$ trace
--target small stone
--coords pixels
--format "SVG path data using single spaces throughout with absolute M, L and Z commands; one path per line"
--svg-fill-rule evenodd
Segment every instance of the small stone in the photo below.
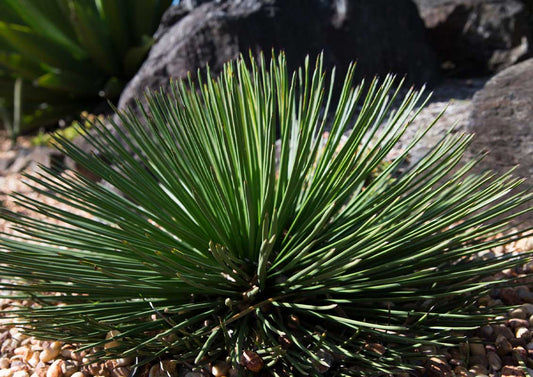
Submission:
M 526 303 L 521 306 L 524 310 L 526 312 L 527 316 L 529 316 L 533 315 L 533 304 L 529 303 Z
M 263 367 L 263 361 L 259 355 L 253 351 L 245 350 L 242 354 L 241 356 L 240 363 L 244 366 L 249 370 L 256 373 L 260 371 Z
M 487 353 L 487 357 L 488 363 L 490 368 L 495 371 L 499 371 L 502 367 L 502 362 L 500 357 L 494 352 L 489 352 Z
M 509 339 L 509 341 L 513 348 L 514 347 L 524 347 L 525 349 L 526 343 L 525 339 L 521 338 L 511 338 L 513 339 Z
M 71 377 L 74 373 L 78 371 L 79 365 L 78 367 L 78 362 L 74 360 L 65 360 L 61 365 L 61 369 L 63 376 L 64 377 Z
M 48 362 L 54 359 L 60 354 L 61 350 L 61 343 L 58 341 L 56 341 L 51 343 L 48 347 L 44 348 L 42 352 L 40 354 L 40 361 L 47 363 Z
M 453 373 L 451 367 L 444 361 L 436 357 L 432 357 L 425 363 L 426 372 L 427 376 L 432 377 L 453 377 Z
M 523 339 L 527 342 L 530 340 L 531 340 L 531 333 L 528 328 L 524 327 L 518 327 L 515 332 L 516 338 Z
M 473 373 L 476 377 L 478 377 L 481 375 L 485 375 L 485 377 L 488 373 L 488 372 L 485 366 L 479 365 L 478 366 L 477 364 L 470 367 L 469 372 Z
M 12 377 L 28 377 L 30 376 L 28 372 L 29 371 L 24 370 L 21 370 L 14 372 Z
M 522 299 L 514 289 L 510 288 L 505 288 L 500 291 L 500 297 L 503 302 L 507 305 L 518 305 L 522 304 Z
M 75 372 L 74 375 L 73 373 L 71 377 L 84 377 L 84 375 L 81 371 L 77 371 L 79 372 Z
M 518 367 L 506 365 L 502 368 L 501 372 L 501 376 L 504 377 L 525 377 L 525 375 L 523 371 Z
M 489 325 L 484 325 L 480 330 L 480 335 L 483 339 L 490 340 L 494 334 L 494 329 Z
M 187 372 L 184 377 L 203 377 L 205 376 L 201 373 L 197 372 Z
M 509 325 L 513 328 L 523 327 L 527 327 L 529 326 L 529 322 L 526 320 L 524 319 L 512 318 L 508 320 Z
M 472 365 L 478 365 L 482 366 L 486 368 L 489 366 L 488 363 L 488 361 L 486 355 L 473 355 L 470 357 L 469 364 Z
M 498 335 L 495 342 L 496 348 L 498 355 L 502 356 L 507 354 L 511 352 L 512 350 L 512 346 L 508 339 L 504 336 L 502 335 Z
M 513 355 L 516 361 L 526 361 L 528 357 L 528 354 L 525 348 L 520 346 L 518 347 L 514 347 L 512 351 L 513 351 Z
M 111 374 L 112 377 L 125 377 L 129 376 L 130 372 L 130 368 L 122 366 L 118 367 L 116 367 L 112 369 Z
M 533 303 L 533 292 L 531 292 L 523 290 L 519 290 L 518 293 L 518 295 L 524 302 L 529 303 Z
M 529 326 L 533 327 L 533 316 L 532 314 L 529 318 L 528 322 L 529 324 Z
M 10 360 L 8 358 L 4 357 L 0 358 L 0 369 L 8 369 L 10 365 Z
M 469 342 L 470 352 L 473 355 L 485 356 L 486 354 L 485 346 L 482 343 L 481 339 L 477 338 L 472 338 L 470 344 Z
M 129 366 L 133 364 L 134 359 L 132 358 L 120 358 L 115 360 L 115 365 L 116 367 L 120 367 Z
M 215 377 L 219 377 L 226 376 L 230 367 L 231 366 L 227 363 L 223 361 L 217 361 L 219 362 L 215 362 L 211 368 L 211 372 Z
M 514 309 L 509 312 L 509 316 L 512 318 L 522 319 L 526 319 L 527 317 L 527 313 L 523 307 L 519 307 Z
M 14 373 L 14 371 L 10 368 L 8 369 L 4 369 L 0 370 L 0 377 L 12 377 Z
M 462 366 L 457 366 L 454 370 L 455 375 L 458 377 L 476 377 L 474 373 L 470 372 L 466 367 Z
M 508 339 L 514 338 L 514 335 L 510 328 L 504 325 L 498 325 L 494 327 L 494 331 L 497 337 L 500 335 L 502 335 L 507 339 Z
M 46 373 L 46 377 L 63 377 L 62 365 L 64 364 L 64 360 L 60 359 L 58 359 L 53 362 L 48 369 Z
M 104 348 L 104 349 L 108 350 L 107 349 L 118 347 L 120 344 L 120 343 L 117 339 L 115 339 L 105 343 Z M 117 330 L 110 330 L 106 335 L 105 339 L 108 340 L 113 338 L 119 335 L 121 333 Z

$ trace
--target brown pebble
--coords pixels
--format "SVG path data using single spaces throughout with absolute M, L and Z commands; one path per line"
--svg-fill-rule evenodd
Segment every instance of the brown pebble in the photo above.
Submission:
M 494 352 L 488 352 L 487 355 L 487 360 L 490 368 L 494 370 L 495 371 L 499 371 L 502 367 L 502 362 L 500 357 Z
M 517 362 L 520 361 L 526 361 L 528 356 L 528 354 L 525 348 L 520 346 L 518 347 L 514 347 L 512 351 L 514 357 Z
M 494 334 L 495 332 L 496 336 L 503 335 L 506 339 L 510 339 L 514 337 L 514 335 L 510 328 L 502 324 L 501 324 L 494 327 Z
M 504 377 L 525 377 L 525 375 L 523 371 L 518 367 L 507 365 L 502 368 L 501 372 L 501 376 Z
M 472 338 L 470 344 L 469 342 L 470 351 L 471 355 L 474 355 L 485 356 L 486 354 L 485 346 L 483 344 L 480 338 Z
M 528 316 L 529 316 L 533 315 L 533 304 L 529 303 L 526 303 L 522 305 L 521 308 L 523 308 L 527 315 Z
M 111 377 L 125 377 L 129 376 L 130 372 L 130 368 L 124 366 L 120 366 L 112 369 L 111 373 Z
M 509 325 L 513 328 L 523 327 L 527 327 L 529 326 L 529 322 L 526 320 L 524 319 L 512 318 L 508 320 Z
M 74 360 L 65 360 L 65 362 L 61 365 L 61 369 L 63 376 L 64 377 L 71 377 L 74 373 L 78 371 L 79 367 L 78 362 Z
M 456 366 L 458 367 L 454 368 L 454 372 L 457 377 L 475 377 L 475 374 L 469 371 L 466 367 L 462 366 Z
M 502 335 L 498 335 L 495 342 L 496 348 L 498 355 L 502 356 L 507 354 L 512 351 L 512 346 L 508 339 L 506 337 Z
M 487 370 L 484 366 L 475 364 L 477 365 L 470 366 L 469 372 L 474 373 L 474 374 L 476 377 L 482 375 L 487 375 L 488 371 Z
M 469 360 L 469 364 L 472 365 L 478 365 L 482 366 L 486 368 L 489 366 L 488 361 L 486 355 L 472 355 Z
M 525 319 L 527 318 L 527 314 L 524 308 L 523 307 L 520 307 L 513 309 L 509 312 L 509 316 L 510 318 Z
M 426 373 L 428 377 L 453 377 L 453 373 L 451 367 L 444 361 L 436 357 L 432 357 L 425 363 Z
M 0 369 L 8 369 L 10 365 L 10 360 L 8 358 L 4 357 L 0 358 Z
M 500 292 L 500 297 L 503 302 L 507 305 L 519 305 L 523 303 L 523 301 L 515 290 L 511 288 L 502 288 Z
M 492 326 L 488 325 L 484 325 L 480 330 L 479 332 L 481 337 L 486 340 L 491 340 L 494 334 L 494 330 Z
M 219 377 L 226 376 L 229 370 L 230 366 L 229 364 L 223 361 L 217 361 L 219 362 L 215 362 L 211 368 L 211 372 L 215 377 Z
M 64 364 L 64 360 L 60 359 L 58 359 L 53 362 L 48 369 L 46 373 L 46 377 L 63 377 L 62 365 Z

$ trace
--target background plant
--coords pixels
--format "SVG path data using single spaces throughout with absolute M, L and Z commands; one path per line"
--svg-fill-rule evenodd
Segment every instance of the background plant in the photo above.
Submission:
M 104 98 L 112 100 L 117 98 L 125 84 L 133 75 L 141 64 L 153 41 L 151 37 L 158 25 L 163 12 L 171 4 L 171 0 L 148 0 L 138 1 L 116 0 L 5 0 L 0 3 L 0 100 L 4 115 L 3 120 L 5 128 L 13 124 L 13 117 L 21 116 L 20 129 L 24 130 L 52 124 L 62 117 L 76 114 L 93 106 Z M 21 114 L 17 114 L 14 104 L 14 83 L 17 78 L 23 80 L 22 95 L 24 105 Z
M 460 134 L 446 136 L 423 159 L 398 178 L 390 179 L 424 132 L 419 133 L 404 152 L 368 183 L 367 178 L 382 162 L 424 104 L 422 93 L 411 90 L 401 100 L 393 77 L 353 86 L 353 66 L 348 72 L 340 95 L 333 99 L 333 78 L 324 73 L 321 58 L 290 76 L 283 55 L 270 61 L 228 63 L 218 79 L 173 82 L 171 93 L 149 93 L 141 120 L 131 112 L 119 114 L 122 127 L 93 126 L 99 137 L 86 139 L 109 160 L 103 161 L 59 137 L 60 149 L 107 183 L 103 186 L 74 172 L 64 175 L 49 169 L 43 175 L 28 177 L 37 191 L 84 212 L 86 216 L 16 194 L 20 205 L 65 223 L 61 226 L 5 211 L 22 237 L 1 237 L 3 281 L 0 288 L 18 289 L 41 305 L 4 314 L 36 336 L 81 343 L 87 348 L 102 347 L 93 357 L 105 358 L 144 355 L 151 359 L 168 354 L 181 361 L 200 365 L 227 358 L 244 376 L 264 369 L 276 376 L 305 375 L 360 375 L 412 368 L 420 354 L 414 351 L 423 344 L 450 345 L 462 339 L 459 332 L 475 327 L 492 313 L 478 311 L 475 300 L 501 281 L 486 282 L 494 273 L 524 262 L 525 256 L 500 255 L 489 261 L 474 257 L 476 253 L 518 238 L 515 234 L 497 237 L 505 229 L 515 207 L 530 199 L 532 195 L 511 191 L 521 183 L 509 175 L 470 174 L 477 160 L 458 165 L 472 137 Z M 324 138 L 325 124 L 330 124 L 329 136 Z

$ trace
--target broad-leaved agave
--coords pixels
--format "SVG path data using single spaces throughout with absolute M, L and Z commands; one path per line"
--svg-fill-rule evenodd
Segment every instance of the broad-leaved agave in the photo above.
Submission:
M 4 278 L 0 288 L 19 290 L 39 305 L 8 314 L 32 334 L 103 349 L 94 357 L 147 356 L 148 360 L 166 355 L 199 366 L 227 358 L 245 376 L 261 369 L 276 376 L 321 375 L 356 375 L 411 368 L 419 357 L 419 346 L 455 344 L 464 330 L 474 328 L 491 314 L 477 309 L 476 300 L 497 282 L 486 280 L 496 272 L 523 263 L 525 256 L 501 255 L 489 260 L 474 257 L 477 253 L 517 238 L 518 234 L 495 236 L 505 230 L 515 208 L 531 196 L 513 189 L 521 183 L 509 175 L 470 174 L 478 160 L 459 164 L 472 136 L 449 133 L 425 157 L 399 176 L 399 167 L 425 132 L 419 132 L 410 145 L 371 180 L 366 178 L 383 162 L 425 102 L 421 93 L 411 90 L 401 99 L 393 77 L 353 86 L 354 67 L 349 69 L 339 96 L 335 96 L 332 75 L 325 74 L 321 57 L 292 75 L 287 71 L 284 55 L 268 60 L 241 59 L 226 66 L 218 79 L 194 79 L 172 82 L 171 93 L 149 93 L 140 118 L 130 111 L 120 114 L 121 127 L 94 125 L 99 137 L 86 136 L 107 161 L 83 151 L 65 140 L 57 140 L 61 150 L 102 180 L 96 183 L 73 171 L 66 174 L 47 169 L 42 175 L 28 176 L 36 190 L 87 215 L 15 194 L 21 206 L 65 223 L 61 227 L 25 214 L 5 213 L 20 232 L 18 238 L 3 235 L 0 271 Z

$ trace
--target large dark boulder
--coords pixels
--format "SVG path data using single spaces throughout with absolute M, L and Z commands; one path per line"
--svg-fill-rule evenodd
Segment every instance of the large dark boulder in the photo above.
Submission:
M 425 24 L 429 30 L 432 43 L 440 58 L 443 68 L 448 74 L 456 76 L 478 76 L 494 73 L 530 56 L 532 39 L 528 7 L 521 0 L 415 0 Z
M 309 54 L 313 56 L 324 50 L 326 64 L 337 67 L 341 73 L 351 61 L 358 60 L 358 75 L 372 77 L 377 74 L 392 72 L 407 76 L 408 80 L 415 83 L 434 82 L 438 77 L 438 61 L 426 38 L 426 31 L 412 0 L 339 0 L 335 1 L 319 0 L 255 0 L 199 1 L 185 1 L 168 10 L 156 35 L 158 40 L 151 50 L 148 58 L 121 96 L 119 107 L 134 105 L 134 99 L 141 96 L 146 89 L 156 89 L 167 86 L 170 77 L 179 78 L 208 65 L 215 74 L 226 61 L 236 58 L 241 53 L 247 54 L 249 49 L 255 54 L 263 50 L 268 56 L 271 50 L 285 50 L 289 65 L 293 68 L 302 64 L 304 57 Z

